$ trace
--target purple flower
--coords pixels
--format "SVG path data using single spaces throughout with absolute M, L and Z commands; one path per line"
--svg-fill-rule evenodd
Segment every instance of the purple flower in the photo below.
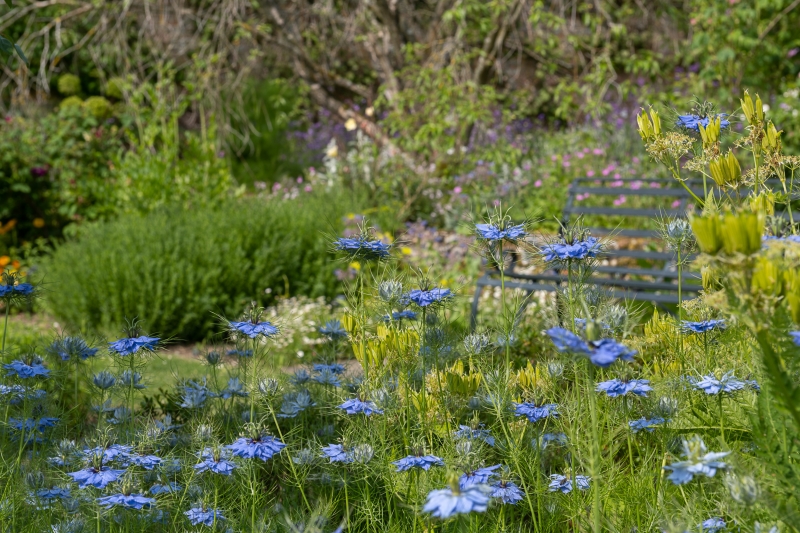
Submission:
M 617 379 L 614 379 L 597 384 L 596 389 L 597 392 L 606 392 L 607 396 L 612 398 L 625 395 L 630 393 L 636 395 L 646 397 L 648 392 L 653 389 L 649 385 L 649 380 L 641 379 L 634 379 L 625 381 Z
M 701 117 L 697 115 L 691 114 L 689 115 L 680 115 L 676 122 L 676 126 L 699 132 L 699 125 L 703 125 L 704 129 L 708 127 L 710 121 L 709 117 Z M 728 116 L 726 113 L 721 113 L 712 118 L 720 118 L 720 128 L 723 129 L 729 127 L 730 123 L 728 120 L 724 120 L 724 117 Z
M 527 233 L 525 230 L 524 225 L 514 225 L 501 228 L 490 224 L 476 224 L 475 228 L 479 238 L 489 241 L 498 241 L 505 240 L 513 242 L 526 235 Z
M 358 398 L 354 398 L 346 401 L 337 407 L 344 410 L 349 415 L 353 415 L 362 413 L 368 416 L 372 415 L 373 413 L 378 414 L 383 414 L 383 410 L 377 408 L 377 407 L 372 401 L 362 401 Z
M 557 474 L 552 474 L 550 477 L 551 481 L 548 487 L 549 492 L 554 492 L 559 491 L 564 494 L 570 493 L 573 489 L 572 480 L 566 476 Z M 590 478 L 583 475 L 576 475 L 574 479 L 578 489 L 584 491 L 590 489 Z
M 233 455 L 247 459 L 256 458 L 266 462 L 282 450 L 286 446 L 281 441 L 271 436 L 262 436 L 256 439 L 241 437 L 232 444 L 225 447 L 234 454 Z
M 708 533 L 717 533 L 723 530 L 726 526 L 726 522 L 720 518 L 716 517 L 712 517 L 703 521 L 699 527 L 703 529 L 701 530 Z
M 471 439 L 476 439 L 484 441 L 490 446 L 494 446 L 496 440 L 490 434 L 489 430 L 481 429 L 472 429 L 471 427 L 463 425 L 459 425 L 459 430 L 454 432 L 454 437 L 458 439 L 462 438 Z
M 693 479 L 694 475 L 703 475 L 707 477 L 713 477 L 719 469 L 727 469 L 727 464 L 718 460 L 729 454 L 731 452 L 708 452 L 705 444 L 700 437 L 695 437 L 691 439 L 683 441 L 684 454 L 687 458 L 686 460 L 677 462 L 663 468 L 671 470 L 671 474 L 667 477 L 675 484 L 680 485 L 687 483 Z
M 459 487 L 463 490 L 470 486 L 478 484 L 485 484 L 489 482 L 490 478 L 496 475 L 495 470 L 499 469 L 502 465 L 498 464 L 490 467 L 485 467 L 472 471 L 466 472 L 459 477 Z
M 515 504 L 522 500 L 524 496 L 524 494 L 518 486 L 512 482 L 508 481 L 500 481 L 490 486 L 492 490 L 491 496 L 498 499 L 505 504 Z
M 439 303 L 452 297 L 452 293 L 449 289 L 433 288 L 434 289 L 426 290 L 416 289 L 409 292 L 407 296 L 410 301 L 421 307 L 425 307 Z
M 644 430 L 651 433 L 655 430 L 655 426 L 660 425 L 665 423 L 665 418 L 657 417 L 649 420 L 644 417 L 637 420 L 629 421 L 629 426 L 633 433 L 637 433 L 640 431 Z
M 455 491 L 449 488 L 431 491 L 428 495 L 426 502 L 423 508 L 423 512 L 430 513 L 435 517 L 445 519 L 457 514 L 467 514 L 471 512 L 486 512 L 490 499 L 489 493 L 492 490 L 484 485 L 473 485 L 462 491 Z
M 594 364 L 604 368 L 609 366 L 618 359 L 631 361 L 636 353 L 613 339 L 602 339 L 598 341 L 585 341 L 572 332 L 563 328 L 555 327 L 545 331 L 550 337 L 557 349 L 562 352 L 569 352 L 589 357 L 590 361 Z
M 86 488 L 90 486 L 101 489 L 106 487 L 110 483 L 117 481 L 121 475 L 126 471 L 124 470 L 112 469 L 106 466 L 98 468 L 90 467 L 74 472 L 68 474 L 78 485 L 81 489 Z
M 260 335 L 267 337 L 271 337 L 279 333 L 279 329 L 267 321 L 255 323 L 247 321 L 241 322 L 229 322 L 231 329 L 245 335 L 253 340 Z
M 744 389 L 747 383 L 736 378 L 731 371 L 718 378 L 712 374 L 705 376 L 699 380 L 692 379 L 695 388 L 704 392 L 709 395 L 715 395 L 721 393 L 730 393 Z
M 402 472 L 407 471 L 413 468 L 418 468 L 427 471 L 433 466 L 444 466 L 444 462 L 441 458 L 431 455 L 410 455 L 406 457 L 392 462 L 392 464 L 396 466 L 397 472 Z
M 136 353 L 141 349 L 148 351 L 153 351 L 155 350 L 160 339 L 144 336 L 133 338 L 125 338 L 109 343 L 109 350 L 122 356 L 128 356 Z
M 26 363 L 20 360 L 15 360 L 10 363 L 2 365 L 7 372 L 7 376 L 13 376 L 15 375 L 22 379 L 26 379 L 39 376 L 44 377 L 49 377 L 50 370 L 44 367 L 41 361 L 37 358 L 29 364 Z
M 339 462 L 346 463 L 351 463 L 355 461 L 351 451 L 345 449 L 343 445 L 337 444 L 331 444 L 322 448 L 322 451 L 325 456 L 329 458 L 331 463 Z
M 192 525 L 198 525 L 202 524 L 208 526 L 213 526 L 216 522 L 226 520 L 219 509 L 208 509 L 201 507 L 197 507 L 189 510 L 184 513 L 190 521 Z
M 601 245 L 596 237 L 588 237 L 583 241 L 579 241 L 572 244 L 564 242 L 549 244 L 542 247 L 541 252 L 546 262 L 560 262 L 586 259 L 595 257 L 601 250 Z
M 725 329 L 726 325 L 724 320 L 718 320 L 709 320 L 693 322 L 689 321 L 683 321 L 681 327 L 682 331 L 685 333 L 705 333 L 717 329 Z
M 216 452 L 210 448 L 206 448 L 200 455 L 201 462 L 194 466 L 195 470 L 199 473 L 209 470 L 216 473 L 228 476 L 231 475 L 236 465 L 228 460 L 230 457 L 230 452 L 225 449 L 220 450 Z
M 548 417 L 557 417 L 557 404 L 545 404 L 541 406 L 537 406 L 533 403 L 527 402 L 525 403 L 512 403 L 515 410 L 514 414 L 517 416 L 526 416 L 530 422 L 534 423 Z
M 340 238 L 333 242 L 336 250 L 345 252 L 353 258 L 369 260 L 381 259 L 389 256 L 390 245 L 389 245 L 378 240 L 372 241 L 363 236 L 356 238 Z
M 122 493 L 98 498 L 97 499 L 100 505 L 108 509 L 118 505 L 128 508 L 139 510 L 146 508 L 150 508 L 151 505 L 155 503 L 155 499 L 146 497 L 140 494 L 134 494 L 126 495 Z

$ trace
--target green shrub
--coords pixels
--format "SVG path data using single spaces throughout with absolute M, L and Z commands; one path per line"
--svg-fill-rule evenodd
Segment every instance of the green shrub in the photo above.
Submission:
M 114 221 L 84 227 L 80 236 L 60 246 L 41 266 L 49 288 L 48 300 L 58 319 L 82 329 L 116 335 L 126 318 L 139 317 L 150 331 L 184 340 L 200 340 L 220 331 L 214 312 L 230 318 L 239 316 L 248 302 L 255 301 L 267 306 L 278 295 L 334 296 L 338 292 L 327 234 L 341 232 L 343 216 L 357 204 L 350 196 L 308 194 L 294 200 L 247 199 L 227 202 L 217 207 L 193 211 L 175 207 L 156 211 L 146 216 L 126 215 Z
M 58 79 L 57 84 L 58 92 L 65 96 L 70 96 L 77 95 L 81 90 L 81 85 L 80 78 L 73 74 L 63 74 Z
M 112 98 L 120 101 L 123 97 L 123 89 L 125 82 L 122 78 L 116 77 L 108 80 L 105 90 L 105 94 L 108 98 Z
M 101 96 L 93 96 L 86 99 L 86 100 L 83 104 L 89 113 L 99 120 L 107 119 L 111 114 L 111 104 L 107 99 Z
M 82 107 L 84 101 L 78 96 L 74 95 L 66 98 L 60 102 L 59 106 L 59 110 L 64 110 L 78 108 Z

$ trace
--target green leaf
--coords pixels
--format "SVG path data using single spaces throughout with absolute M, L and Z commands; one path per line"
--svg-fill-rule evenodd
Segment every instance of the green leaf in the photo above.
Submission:
M 1 51 L 6 54 L 11 54 L 13 51 L 13 45 L 9 40 L 2 36 L 0 36 L 0 51 Z
M 27 66 L 29 66 L 29 62 L 27 58 L 21 48 L 18 44 L 14 44 L 14 48 L 15 48 L 17 53 L 22 60 L 26 65 Z
M 4 0 L 4 2 L 8 8 L 12 8 L 13 6 L 11 4 L 11 0 Z

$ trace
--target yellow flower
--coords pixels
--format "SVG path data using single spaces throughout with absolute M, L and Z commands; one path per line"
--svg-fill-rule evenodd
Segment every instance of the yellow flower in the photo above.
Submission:
M 410 255 L 412 254 L 412 250 L 410 247 L 404 246 L 400 248 L 401 253 L 404 255 Z
M 44 219 L 40 218 L 35 218 L 33 221 L 33 226 L 36 228 L 41 228 L 45 226 L 45 222 Z
M 445 287 L 449 286 L 449 280 L 444 278 L 442 279 L 441 279 L 439 284 L 441 287 Z
M 355 270 L 359 271 L 361 267 L 360 262 L 354 261 L 349 264 L 350 268 L 355 269 Z
M 345 129 L 348 131 L 352 131 L 356 129 L 357 127 L 356 121 L 353 118 L 349 118 L 345 123 Z

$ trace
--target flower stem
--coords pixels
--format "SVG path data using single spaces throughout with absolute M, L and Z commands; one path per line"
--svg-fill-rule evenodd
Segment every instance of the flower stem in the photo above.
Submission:
M 593 365 L 587 361 L 589 368 L 587 375 L 587 385 L 588 389 L 591 420 L 592 441 L 590 461 L 591 466 L 593 494 L 592 513 L 592 529 L 594 533 L 599 533 L 601 530 L 601 511 L 599 473 L 599 444 L 597 408 L 597 395 L 594 386 L 594 377 L 595 369 Z

